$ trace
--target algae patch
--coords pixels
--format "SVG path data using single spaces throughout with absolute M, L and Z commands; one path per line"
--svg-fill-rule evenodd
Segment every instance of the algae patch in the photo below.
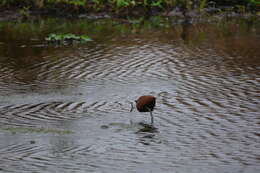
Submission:
M 69 134 L 73 133 L 72 131 L 68 130 L 61 129 L 47 128 L 25 127 L 1 127 L 0 129 L 3 130 L 8 131 L 15 134 L 16 133 L 46 133 L 63 134 Z

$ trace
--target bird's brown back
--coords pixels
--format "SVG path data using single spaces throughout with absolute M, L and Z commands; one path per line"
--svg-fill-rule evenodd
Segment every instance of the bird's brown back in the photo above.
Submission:
M 146 96 L 142 96 L 137 99 L 139 100 L 136 100 L 136 106 L 138 111 L 141 112 L 149 112 L 149 108 L 152 112 L 155 106 L 156 100 L 157 99 L 153 96 L 148 95 Z

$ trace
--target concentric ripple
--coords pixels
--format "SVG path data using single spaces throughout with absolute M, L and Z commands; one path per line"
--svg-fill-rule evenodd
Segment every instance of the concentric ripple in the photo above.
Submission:
M 196 40 L 184 40 L 178 33 L 182 28 L 152 31 L 152 33 L 127 36 L 118 36 L 112 40 L 105 40 L 101 43 L 97 42 L 75 47 L 50 49 L 37 57 L 27 57 L 9 58 L 0 56 L 0 172 L 123 172 L 242 172 L 255 173 L 260 171 L 260 135 L 259 130 L 260 118 L 259 114 L 260 106 L 260 72 L 259 49 L 254 45 L 260 42 L 254 36 L 255 42 L 249 41 L 247 47 L 243 47 L 243 52 L 232 52 L 233 48 L 227 49 L 223 41 L 210 26 L 191 26 L 197 39 L 200 35 L 196 35 L 197 30 L 202 31 L 207 29 L 212 32 L 206 39 L 197 45 Z M 149 129 L 150 118 L 149 113 L 130 112 L 131 104 L 139 95 L 150 94 L 157 97 L 157 104 L 154 111 L 155 121 L 155 130 Z M 231 35 L 224 40 L 233 44 L 238 51 L 237 39 L 246 42 L 238 35 L 235 40 Z M 246 49 L 250 50 L 250 54 L 244 55 Z

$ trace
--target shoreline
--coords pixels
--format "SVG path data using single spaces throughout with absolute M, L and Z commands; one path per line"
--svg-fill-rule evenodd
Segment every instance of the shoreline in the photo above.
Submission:
M 191 10 L 185 13 L 185 14 L 177 8 L 167 12 L 163 11 L 159 12 L 160 11 L 155 11 L 151 14 L 149 16 L 138 14 L 136 13 L 135 15 L 127 16 L 116 15 L 116 14 L 109 12 L 95 12 L 73 13 L 59 13 L 61 14 L 54 13 L 50 11 L 36 9 L 32 10 L 29 10 L 25 12 L 18 9 L 12 9 L 2 10 L 0 13 L 0 22 L 13 21 L 26 21 L 47 17 L 53 17 L 67 19 L 102 19 L 107 18 L 116 19 L 120 19 L 123 21 L 128 22 L 128 19 L 133 18 L 138 18 L 143 17 L 148 18 L 153 16 L 168 17 L 176 17 L 180 19 L 182 19 L 186 21 L 192 19 L 204 18 L 211 17 L 221 17 L 219 18 L 228 17 L 241 17 L 245 18 L 250 17 L 255 17 L 260 20 L 260 12 L 255 13 L 255 14 L 250 12 L 248 13 L 240 13 L 233 11 L 221 11 L 221 9 L 213 8 L 206 8 L 200 11 L 198 10 Z

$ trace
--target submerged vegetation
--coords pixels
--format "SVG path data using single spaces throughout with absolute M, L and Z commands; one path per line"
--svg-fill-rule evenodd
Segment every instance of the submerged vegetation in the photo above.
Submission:
M 73 133 L 72 131 L 68 130 L 59 129 L 45 128 L 38 128 L 34 127 L 36 128 L 30 127 L 1 127 L 0 130 L 3 130 L 8 131 L 14 134 L 19 133 L 45 133 L 62 134 L 69 134 Z
M 182 11 L 194 10 L 198 10 L 200 11 L 206 8 L 215 8 L 226 9 L 227 6 L 231 7 L 235 10 L 242 11 L 255 11 L 259 10 L 260 4 L 260 0 L 0 0 L 0 9 L 19 9 L 22 16 L 28 17 L 31 11 L 37 11 L 42 13 L 66 15 L 70 16 L 73 14 L 85 13 L 94 12 L 106 12 L 119 15 L 128 15 L 143 14 L 148 15 L 155 14 L 158 12 L 168 13 L 174 9 L 178 9 Z

